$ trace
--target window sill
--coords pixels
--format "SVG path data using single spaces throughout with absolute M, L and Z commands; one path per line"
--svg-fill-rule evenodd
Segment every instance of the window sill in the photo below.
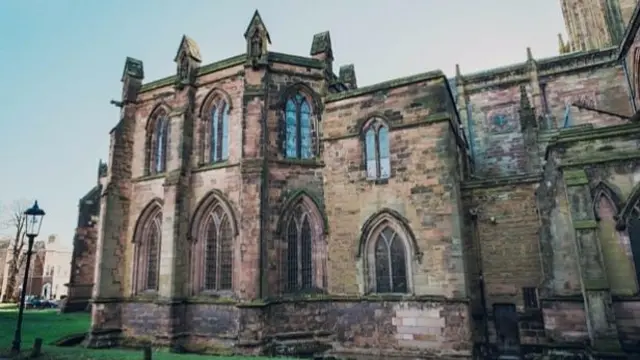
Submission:
M 372 183 L 376 185 L 385 185 L 389 183 L 389 178 L 366 178 L 366 181 L 370 183 Z
M 200 293 L 202 294 L 195 295 L 188 298 L 187 301 L 188 303 L 201 304 L 209 304 L 230 305 L 234 305 L 238 303 L 238 301 L 233 294 L 229 293 L 224 295 L 221 293 L 212 294 L 210 293 Z
M 310 159 L 288 158 L 282 158 L 278 159 L 270 160 L 275 163 L 287 165 L 298 165 L 312 167 L 324 167 L 325 163 L 321 159 L 315 158 Z
M 158 295 L 157 291 L 143 291 L 138 293 L 131 297 L 131 299 L 137 302 L 151 302 L 155 301 L 158 297 Z
M 146 175 L 133 179 L 133 182 L 140 182 L 147 181 L 164 178 L 166 175 L 166 173 L 157 173 L 159 174 Z
M 227 159 L 226 161 L 222 161 L 214 163 L 207 163 L 199 164 L 198 167 L 192 170 L 194 173 L 197 172 L 202 172 L 216 169 L 234 167 L 239 165 L 239 163 L 230 163 Z

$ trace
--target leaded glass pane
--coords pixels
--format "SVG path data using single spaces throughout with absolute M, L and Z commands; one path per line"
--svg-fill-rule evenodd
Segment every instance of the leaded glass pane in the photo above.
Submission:
M 312 131 L 311 118 L 311 110 L 307 101 L 303 99 L 300 105 L 300 128 L 301 158 L 308 159 L 313 157 Z
M 390 160 L 389 137 L 388 127 L 380 127 L 378 135 L 379 152 L 380 174 L 379 178 L 385 179 L 390 177 Z
M 222 114 L 222 127 L 221 156 L 221 160 L 228 160 L 229 142 L 229 105 L 225 103 Z
M 214 107 L 211 111 L 212 111 L 211 127 L 210 150 L 210 162 L 215 162 L 219 160 L 218 154 L 218 150 L 219 144 L 218 145 L 219 131 L 219 113 L 218 108 Z
M 366 170 L 368 178 L 377 178 L 377 166 L 376 155 L 377 157 L 376 146 L 375 131 L 372 127 L 366 131 L 365 136 L 365 142 L 366 164 Z
M 298 124 L 297 119 L 297 112 L 296 105 L 294 101 L 290 99 L 286 102 L 285 117 L 285 156 L 288 158 L 297 158 L 297 145 L 298 141 L 297 128 Z

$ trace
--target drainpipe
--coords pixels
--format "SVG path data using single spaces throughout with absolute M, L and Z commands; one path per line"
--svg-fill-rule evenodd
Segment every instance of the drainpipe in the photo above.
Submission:
M 629 73 L 628 67 L 627 60 L 625 57 L 622 62 L 622 65 L 627 85 L 630 103 L 632 107 L 632 112 L 635 113 L 637 112 L 636 95 L 634 91 L 633 85 L 630 78 Z

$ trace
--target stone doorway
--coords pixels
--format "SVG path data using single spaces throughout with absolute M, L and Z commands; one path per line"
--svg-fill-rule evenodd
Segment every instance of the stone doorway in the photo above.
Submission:
M 493 307 L 494 320 L 496 332 L 499 359 L 521 359 L 521 354 L 518 320 L 518 315 L 514 304 L 494 304 Z

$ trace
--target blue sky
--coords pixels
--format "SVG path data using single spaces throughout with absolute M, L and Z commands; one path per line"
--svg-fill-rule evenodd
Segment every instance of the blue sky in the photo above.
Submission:
M 436 69 L 452 75 L 458 62 L 463 73 L 481 70 L 526 60 L 526 46 L 531 47 L 536 58 L 557 55 L 557 32 L 564 32 L 559 0 L 537 0 L 534 7 L 530 0 L 329 0 L 319 1 L 265 0 L 109 0 L 1 0 L 0 5 L 0 126 L 0 162 L 2 169 L 0 180 L 0 203 L 6 207 L 16 200 L 38 200 L 47 213 L 41 234 L 58 234 L 65 243 L 71 244 L 76 220 L 78 199 L 96 184 L 98 160 L 107 158 L 109 130 L 118 122 L 119 111 L 108 103 L 120 95 L 120 78 L 125 57 L 131 56 L 144 61 L 146 82 L 175 73 L 173 59 L 182 35 L 187 34 L 198 42 L 205 64 L 242 53 L 245 49 L 243 33 L 255 9 L 259 10 L 270 32 L 273 51 L 308 56 L 313 34 L 327 30 L 331 32 L 336 66 L 354 62 L 359 86 Z

